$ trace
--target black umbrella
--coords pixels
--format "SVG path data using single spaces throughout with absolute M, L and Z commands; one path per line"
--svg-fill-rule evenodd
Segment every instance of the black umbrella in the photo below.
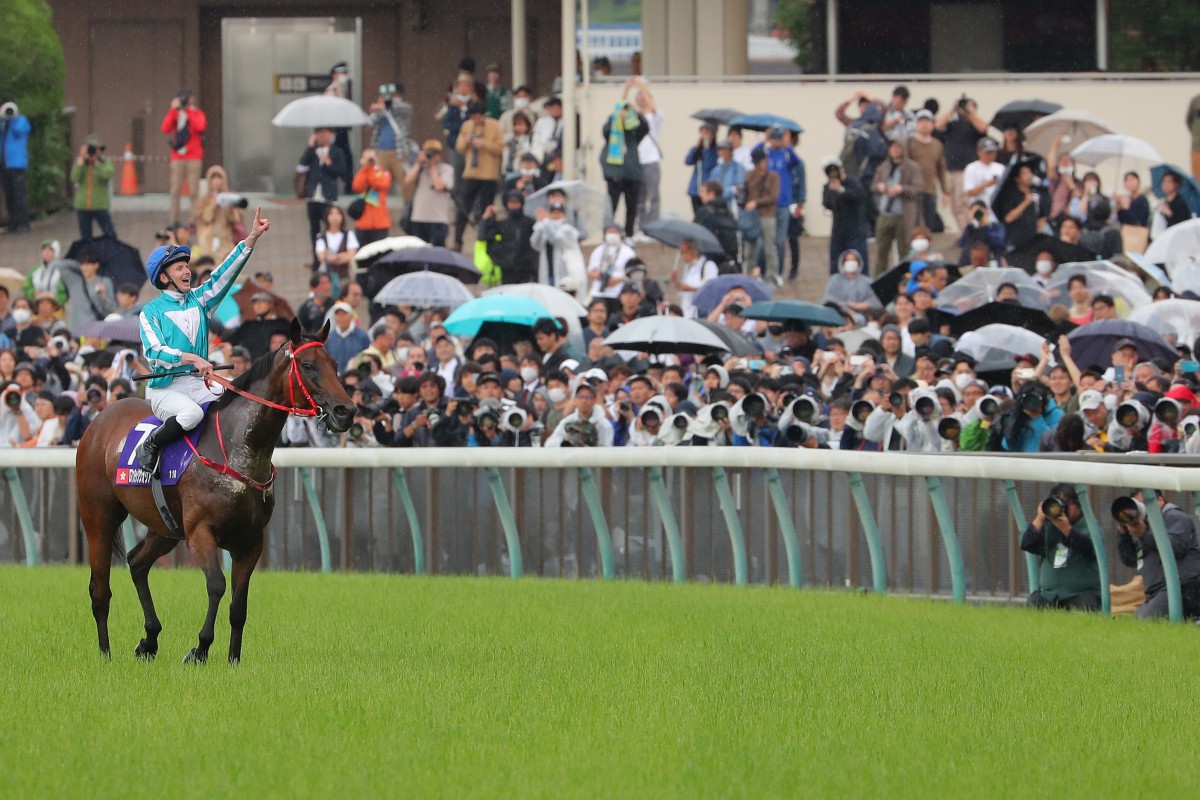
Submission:
M 715 125 L 728 125 L 733 118 L 741 116 L 741 112 L 730 108 L 705 108 L 697 111 L 690 115 L 692 118 Z
M 89 253 L 98 256 L 100 263 L 99 274 L 108 278 L 112 281 L 114 288 L 126 283 L 132 284 L 140 289 L 147 279 L 143 260 L 137 248 L 112 237 L 102 237 L 75 241 L 70 247 L 66 257 L 78 261 L 80 257 Z
M 1009 386 L 1012 377 L 1011 373 L 1017 364 L 1013 356 L 1000 356 L 975 364 L 974 371 L 977 377 L 983 380 L 990 386 L 998 385 Z
M 911 276 L 911 262 L 905 261 L 875 279 L 872 283 L 872 289 L 883 305 L 891 303 L 903 291 L 901 287 L 907 283 Z M 957 264 L 933 261 L 935 262 L 928 262 L 931 268 L 937 266 L 946 266 L 948 270 L 948 285 L 961 278 L 961 272 Z
M 1025 307 L 1015 303 L 991 302 L 951 318 L 949 322 L 952 336 L 960 337 L 965 333 L 991 323 L 1002 323 L 1024 328 L 1045 337 L 1054 332 L 1057 327 L 1044 311 Z
M 498 351 L 503 354 L 516 352 L 516 342 L 524 342 L 529 343 L 533 341 L 532 327 L 513 323 L 489 321 L 482 324 L 474 338 L 479 339 L 486 338 L 496 343 Z
M 1015 125 L 1022 130 L 1037 119 L 1060 110 L 1062 106 L 1058 104 L 1040 100 L 1019 100 L 1008 103 L 999 109 L 991 121 L 992 126 L 1001 130 L 1011 125 Z
M 1046 161 L 1035 153 L 1018 158 L 1013 158 L 999 180 L 992 202 L 992 210 L 998 220 L 1003 222 L 1007 213 L 1021 203 L 1024 195 L 1017 185 L 1017 173 L 1021 167 L 1028 166 L 1033 172 L 1035 179 L 1033 192 L 1039 194 L 1040 209 L 1048 209 L 1050 200 L 1048 191 L 1045 187 L 1047 168 Z
M 1043 251 L 1050 252 L 1058 264 L 1093 261 L 1097 256 L 1081 245 L 1071 244 L 1046 234 L 1039 234 L 1004 257 L 1010 266 L 1022 269 L 1031 275 L 1035 273 L 1037 254 Z
M 762 355 L 763 349 L 741 332 L 732 329 L 725 325 L 711 322 L 707 320 L 699 318 L 695 320 L 711 331 L 727 345 L 727 349 L 731 356 L 742 357 Z
M 109 320 L 101 320 L 87 323 L 78 334 L 86 337 L 99 339 L 111 342 L 118 342 L 140 344 L 140 322 L 138 316 Z
M 471 261 L 460 254 L 443 247 L 431 247 L 407 248 L 390 252 L 373 263 L 368 270 L 369 294 L 373 296 L 392 279 L 401 275 L 428 269 L 430 271 L 456 278 L 466 284 L 475 284 L 480 280 L 481 274 Z
M 1179 358 L 1178 352 L 1162 336 L 1146 325 L 1119 319 L 1094 322 L 1075 329 L 1067 335 L 1071 343 L 1072 359 L 1083 368 L 1093 365 L 1104 367 L 1111 364 L 1111 357 L 1118 342 L 1124 339 L 1131 339 L 1137 348 L 1139 361 L 1162 357 L 1172 364 Z
M 714 234 L 706 228 L 696 223 L 678 219 L 661 219 L 644 224 L 643 229 L 645 234 L 670 247 L 678 248 L 684 239 L 693 239 L 703 254 L 724 257 L 724 249 Z

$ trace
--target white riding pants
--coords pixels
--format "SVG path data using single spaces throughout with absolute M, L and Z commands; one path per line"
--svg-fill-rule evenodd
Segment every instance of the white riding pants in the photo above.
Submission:
M 173 416 L 184 430 L 193 430 L 201 421 L 204 414 L 200 404 L 215 401 L 218 396 L 211 391 L 199 377 L 184 376 L 177 378 L 167 387 L 147 389 L 147 397 L 155 416 L 164 421 Z

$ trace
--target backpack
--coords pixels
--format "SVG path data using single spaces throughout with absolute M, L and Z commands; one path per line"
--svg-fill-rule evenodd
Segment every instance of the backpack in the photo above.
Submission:
M 862 115 L 847 127 L 844 137 L 843 146 L 839 156 L 847 175 L 858 177 L 872 174 L 875 166 L 887 156 L 888 143 L 881 131 L 882 112 L 876 104 L 872 103 L 867 106 Z

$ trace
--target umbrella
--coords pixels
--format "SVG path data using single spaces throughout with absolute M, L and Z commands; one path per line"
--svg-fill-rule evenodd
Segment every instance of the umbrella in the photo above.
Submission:
M 131 343 L 140 343 L 140 321 L 138 316 L 99 320 L 85 324 L 79 334 L 85 337 L 111 341 Z
M 1072 359 L 1083 369 L 1095 365 L 1103 367 L 1109 365 L 1116 345 L 1122 339 L 1131 339 L 1137 347 L 1139 361 L 1162 357 L 1172 363 L 1180 357 L 1174 347 L 1148 326 L 1127 320 L 1102 320 L 1079 327 L 1068 335 L 1071 345 Z
M 542 318 L 548 318 L 553 316 L 545 307 L 536 301 L 525 297 L 499 295 L 495 296 L 476 298 L 458 307 L 444 322 L 444 326 L 451 334 L 474 337 L 484 323 L 495 322 L 531 326 Z
M 1173 282 L 1164 269 L 1156 264 L 1147 260 L 1144 254 L 1138 253 L 1125 253 L 1113 255 L 1112 261 L 1130 272 L 1139 272 L 1144 280 L 1152 280 L 1159 286 L 1172 288 Z M 1174 226 L 1170 231 L 1181 226 Z
M 554 190 L 561 190 L 567 195 L 567 217 L 578 232 L 581 241 L 588 239 L 590 233 L 600 233 L 605 223 L 614 216 L 609 196 L 603 191 L 583 181 L 578 180 L 554 181 L 526 198 L 523 209 L 526 216 L 535 217 L 538 209 L 548 208 L 548 194 Z
M 443 247 L 426 246 L 396 250 L 380 257 L 371 267 L 369 271 L 373 285 L 382 287 L 393 278 L 399 275 L 426 270 L 455 278 L 466 284 L 473 284 L 479 281 L 481 274 L 471 261 L 460 254 Z
M 0 267 L 0 286 L 2 286 L 8 291 L 10 298 L 15 298 L 17 295 L 22 293 L 25 277 L 22 273 L 10 267 Z
M 1150 163 L 1161 163 L 1163 159 L 1151 144 L 1135 137 L 1116 134 L 1104 134 L 1088 140 L 1071 150 L 1071 157 L 1078 163 L 1095 166 L 1107 160 L 1115 158 L 1119 161 L 1142 161 Z
M 1000 285 L 1007 283 L 1017 287 L 1019 304 L 1026 307 L 1043 310 L 1049 307 L 1050 295 L 1022 270 L 1014 268 L 982 267 L 974 270 L 969 274 L 942 290 L 937 301 L 938 307 L 961 314 L 994 301 L 996 292 Z
M 1021 167 L 1028 166 L 1037 178 L 1045 178 L 1047 171 L 1046 161 L 1040 156 L 1032 154 L 1012 159 L 999 179 L 991 207 L 998 220 L 1003 220 L 1006 214 L 1022 201 L 1023 193 L 1017 185 L 1017 173 Z M 1042 208 L 1049 208 L 1049 195 L 1047 189 L 1034 187 L 1033 191 L 1041 195 L 1040 202 Z
M 836 338 L 842 342 L 847 353 L 856 353 L 863 344 L 867 341 L 878 341 L 865 327 L 837 332 Z
M 1150 263 L 1170 265 L 1180 259 L 1200 254 L 1200 219 L 1191 219 L 1173 225 L 1153 240 L 1144 255 L 1145 260 Z
M 839 327 L 845 324 L 845 320 L 840 313 L 826 306 L 798 300 L 771 300 L 755 302 L 742 312 L 742 317 L 752 319 L 779 322 L 798 321 L 810 325 Z
M 975 364 L 974 371 L 977 377 L 983 380 L 990 386 L 1002 385 L 1008 386 L 1012 378 L 1012 370 L 1017 366 L 1014 356 L 1001 354 L 989 357 L 986 361 L 980 361 Z
M 728 351 L 731 356 L 762 356 L 762 348 L 740 331 L 734 330 L 725 325 L 714 323 L 704 319 L 696 319 L 695 321 L 715 334 L 725 345 L 724 350 Z
M 1040 117 L 1047 116 L 1062 109 L 1061 105 L 1040 100 L 1019 100 L 1010 102 L 1000 108 L 992 119 L 990 125 L 1000 130 L 1015 124 L 1019 129 L 1023 130 Z
M 1060 109 L 1031 123 L 1024 130 L 1027 151 L 1042 153 L 1048 152 L 1057 136 L 1062 135 L 1068 143 L 1076 144 L 1106 134 L 1112 134 L 1115 130 L 1104 121 L 1085 111 Z
M 1015 250 L 1005 256 L 1007 263 L 1030 274 L 1035 271 L 1037 254 L 1044 250 L 1050 252 L 1057 264 L 1092 261 L 1097 255 L 1081 245 L 1069 243 L 1047 234 L 1038 234 Z
M 904 261 L 875 279 L 872 283 L 872 288 L 881 303 L 885 306 L 894 301 L 911 276 L 910 272 L 911 262 Z M 952 284 L 961 278 L 960 269 L 957 264 L 932 261 L 928 262 L 931 268 L 935 266 L 946 266 L 948 270 L 948 284 Z
M 738 127 L 758 131 L 765 131 L 777 125 L 796 134 L 803 133 L 804 129 L 800 124 L 790 119 L 771 114 L 745 114 L 732 118 L 728 124 L 732 127 Z
M 314 95 L 300 98 L 289 103 L 280 110 L 271 121 L 274 127 L 290 127 L 307 128 L 364 126 L 370 124 L 370 120 L 358 105 L 349 100 L 329 95 Z
M 706 354 L 729 349 L 722 338 L 695 320 L 681 317 L 656 315 L 636 319 L 623 325 L 605 339 L 605 343 L 615 349 L 654 354 L 678 353 Z
M 693 305 L 699 310 L 700 314 L 705 316 L 719 305 L 721 300 L 727 293 L 736 288 L 744 290 L 752 302 L 768 300 L 773 296 L 773 288 L 768 286 L 761 281 L 744 275 L 732 274 L 719 276 L 705 283 L 693 298 Z
M 499 286 L 484 292 L 482 296 L 516 296 L 529 298 L 538 302 L 555 317 L 578 322 L 579 318 L 586 316 L 587 310 L 577 299 L 561 289 L 538 283 L 524 283 Z
M 1181 186 L 1179 192 L 1193 216 L 1200 216 L 1200 184 L 1187 172 L 1176 166 L 1164 163 L 1151 168 L 1152 187 L 1155 195 L 1161 198 L 1165 197 L 1162 187 L 1162 177 L 1167 173 L 1173 173 L 1179 178 Z
M 101 260 L 99 274 L 110 278 L 115 288 L 125 283 L 129 283 L 139 288 L 147 281 L 143 260 L 137 248 L 111 237 L 101 237 L 96 239 L 80 240 L 73 242 L 65 257 L 78 261 L 81 255 L 93 253 Z
M 456 308 L 472 300 L 473 296 L 460 281 L 442 274 L 423 270 L 398 276 L 385 285 L 373 299 L 376 304 L 383 305 Z
M 360 269 L 366 269 L 382 256 L 394 251 L 409 248 L 425 247 L 429 244 L 418 237 L 409 235 L 390 237 L 362 246 L 355 254 L 354 263 Z
M 1170 299 L 1138 307 L 1129 314 L 1128 321 L 1145 325 L 1165 337 L 1170 336 L 1177 342 L 1191 347 L 1200 335 L 1200 301 L 1181 299 Z
M 1018 326 L 997 323 L 987 325 L 964 334 L 959 340 L 956 349 L 971 356 L 980 362 L 1000 358 L 1025 354 L 1037 354 L 1045 340 L 1038 334 Z
M 724 250 L 720 242 L 712 232 L 697 223 L 676 219 L 660 219 L 644 224 L 643 229 L 645 234 L 670 247 L 678 248 L 684 239 L 693 239 L 704 254 L 724 256 Z
M 1023 328 L 1043 337 L 1047 337 L 1056 330 L 1057 326 L 1044 311 L 1006 302 L 991 302 L 950 319 L 951 334 L 958 338 L 968 332 L 976 330 L 990 324 L 1003 324 Z
M 1094 297 L 1098 294 L 1107 294 L 1115 299 L 1122 317 L 1128 316 L 1130 309 L 1149 304 L 1153 301 L 1139 277 L 1109 261 L 1087 261 L 1089 262 L 1061 264 L 1056 270 L 1046 288 L 1051 296 L 1051 302 L 1070 306 L 1071 302 L 1068 293 L 1068 284 L 1071 277 L 1080 274 L 1087 276 L 1088 288 Z
M 733 119 L 742 116 L 741 112 L 730 108 L 705 108 L 697 111 L 690 115 L 691 118 L 717 125 L 729 125 Z
M 284 298 L 253 280 L 248 280 L 238 291 L 234 293 L 233 298 L 237 305 L 238 311 L 243 321 L 255 318 L 251 303 L 251 299 L 254 294 L 261 292 L 266 292 L 272 296 L 273 302 L 271 313 L 284 320 L 291 320 L 295 315 L 293 309 Z

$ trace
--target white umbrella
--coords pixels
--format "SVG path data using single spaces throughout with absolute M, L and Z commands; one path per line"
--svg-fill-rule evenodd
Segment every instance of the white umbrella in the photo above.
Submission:
M 1002 267 L 984 267 L 975 269 L 971 273 L 949 285 L 939 293 L 937 305 L 941 308 L 950 309 L 957 313 L 963 313 L 993 301 L 999 286 L 1008 282 L 1017 288 L 1019 304 L 1026 307 L 1044 310 L 1050 306 L 1050 296 L 1035 280 L 1022 269 Z
M 978 362 L 988 361 L 1008 356 L 1024 354 L 1038 354 L 1045 340 L 1038 334 L 1018 326 L 996 323 L 983 326 L 976 330 L 965 333 L 959 340 L 956 349 L 973 357 Z
M 1119 161 L 1142 161 L 1154 164 L 1163 163 L 1163 158 L 1150 143 L 1135 137 L 1116 134 L 1105 134 L 1087 140 L 1071 150 L 1071 157 L 1078 163 L 1095 166 L 1107 160 L 1115 158 Z
M 458 279 L 428 271 L 422 271 L 401 275 L 388 282 L 373 299 L 375 303 L 382 305 L 394 305 L 424 307 L 457 307 L 475 298 L 470 292 Z
M 1174 261 L 1193 256 L 1200 256 L 1200 218 L 1183 221 L 1170 227 L 1162 234 L 1156 237 L 1145 252 L 1145 259 L 1151 263 L 1170 264 Z
M 514 295 L 528 297 L 542 304 L 553 316 L 577 320 L 587 314 L 587 309 L 569 294 L 557 288 L 538 283 L 501 285 L 483 292 L 483 296 L 498 295 Z
M 1130 314 L 1128 320 L 1146 325 L 1165 337 L 1175 342 L 1192 346 L 1200 332 L 1200 301 L 1181 299 L 1170 299 L 1135 308 Z
M 1071 301 L 1068 294 L 1068 284 L 1071 277 L 1081 274 L 1086 276 L 1089 290 L 1094 298 L 1097 294 L 1108 294 L 1116 300 L 1118 313 L 1122 318 L 1127 317 L 1131 309 L 1152 303 L 1152 299 L 1140 277 L 1109 261 L 1092 261 L 1064 263 L 1057 268 L 1046 288 L 1051 297 L 1051 302 L 1071 306 Z
M 612 216 L 611 203 L 607 193 L 583 181 L 577 180 L 569 181 L 556 181 L 530 195 L 525 201 L 523 209 L 526 216 L 535 217 L 538 209 L 548 208 L 548 195 L 553 190 L 562 190 L 567 196 L 567 217 L 579 233 L 581 243 L 592 235 L 601 233 L 603 226 Z
M 361 126 L 369 124 L 369 119 L 359 106 L 346 99 L 325 95 L 314 95 L 301 98 L 289 103 L 276 114 L 271 123 L 277 127 L 295 127 L 304 128 Z
M 1024 132 L 1027 150 L 1041 154 L 1047 154 L 1056 136 L 1062 135 L 1066 138 L 1064 142 L 1073 146 L 1100 135 L 1113 133 L 1114 129 L 1104 121 L 1086 111 L 1062 109 L 1039 119 L 1027 127 Z
M 605 343 L 616 349 L 657 354 L 674 353 L 704 354 L 721 351 L 727 351 L 728 347 L 716 334 L 694 320 L 680 317 L 658 315 L 636 319 L 623 325 L 605 339 Z
M 376 259 L 388 253 L 403 249 L 424 247 L 428 246 L 426 242 L 418 237 L 409 235 L 402 235 L 383 239 L 370 243 L 359 248 L 355 255 L 354 261 L 356 265 L 363 267 L 367 266 Z

